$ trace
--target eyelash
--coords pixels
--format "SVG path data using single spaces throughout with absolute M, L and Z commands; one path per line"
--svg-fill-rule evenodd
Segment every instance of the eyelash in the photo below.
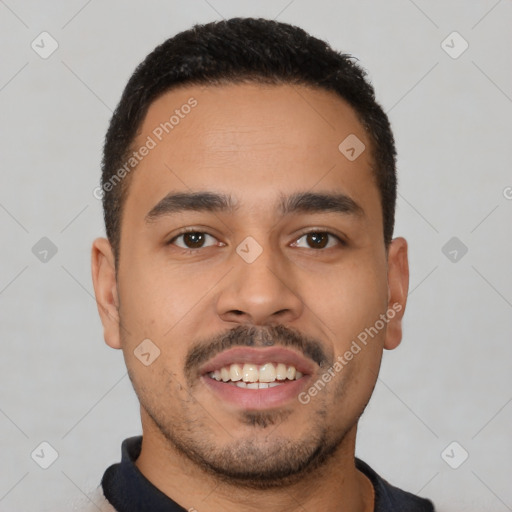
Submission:
M 345 247 L 348 245 L 347 242 L 335 234 L 327 230 L 324 230 L 317 228 L 304 232 L 295 238 L 295 243 L 303 237 L 309 234 L 325 234 L 337 240 L 340 246 Z M 208 232 L 193 228 L 185 228 L 168 241 L 166 245 L 173 245 L 173 242 L 181 236 L 188 233 L 196 233 L 203 234 L 215 237 Z M 195 253 L 202 249 L 207 247 L 200 247 L 195 249 L 185 248 L 177 246 L 184 254 L 190 254 Z M 309 250 L 317 252 L 321 252 L 323 250 L 327 250 L 322 248 L 318 249 L 312 248 L 308 248 Z M 326 249 L 331 249 L 334 247 L 329 247 Z

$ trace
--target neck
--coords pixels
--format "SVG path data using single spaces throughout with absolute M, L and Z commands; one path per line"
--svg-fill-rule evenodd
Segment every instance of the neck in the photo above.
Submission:
M 356 469 L 354 459 L 357 424 L 348 432 L 335 454 L 326 461 L 324 465 L 312 472 L 307 472 L 301 480 L 288 486 L 265 489 L 253 489 L 226 482 L 206 471 L 175 448 L 147 418 L 143 422 L 143 439 L 141 452 L 135 464 L 143 475 L 162 492 L 187 510 L 206 512 L 238 512 L 242 509 L 249 512 L 259 512 L 263 510 L 273 510 L 281 512 L 291 512 L 297 510 L 315 510 L 353 512 L 366 512 L 373 511 L 373 487 L 368 478 Z

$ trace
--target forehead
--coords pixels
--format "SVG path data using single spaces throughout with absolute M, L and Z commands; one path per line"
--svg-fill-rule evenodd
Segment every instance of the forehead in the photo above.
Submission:
M 171 191 L 186 191 L 207 190 L 228 193 L 239 201 L 255 208 L 269 197 L 318 188 L 341 192 L 353 197 L 370 190 L 379 202 L 371 170 L 370 141 L 355 112 L 342 98 L 328 91 L 295 85 L 268 85 L 245 83 L 213 86 L 186 86 L 165 93 L 151 104 L 132 147 L 139 153 L 144 146 L 151 147 L 140 160 L 132 176 L 125 211 L 135 206 L 145 214 L 160 199 Z M 340 144 L 348 138 L 355 137 L 365 149 L 357 159 L 351 161 L 340 149 Z
M 271 149 L 268 145 L 277 144 L 281 151 L 287 148 L 296 150 L 306 142 L 304 149 L 315 146 L 330 146 L 329 154 L 336 155 L 340 136 L 356 133 L 364 141 L 367 136 L 353 108 L 337 94 L 321 89 L 289 84 L 273 85 L 250 83 L 207 86 L 188 86 L 174 89 L 162 95 L 149 106 L 136 142 L 142 142 L 148 134 L 159 143 L 167 144 L 180 143 L 186 138 L 199 149 L 218 152 L 230 150 L 230 144 L 242 145 L 240 149 L 255 149 L 257 144 L 265 151 Z

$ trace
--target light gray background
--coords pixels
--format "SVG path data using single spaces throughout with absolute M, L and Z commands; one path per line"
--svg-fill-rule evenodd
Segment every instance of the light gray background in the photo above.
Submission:
M 394 484 L 433 499 L 441 511 L 512 511 L 511 371 L 512 333 L 512 195 L 511 150 L 512 80 L 510 53 L 512 45 L 512 1 L 464 1 L 259 1 L 210 0 L 133 2 L 0 0 L 0 47 L 1 168 L 0 213 L 2 252 L 0 271 L 0 317 L 2 332 L 0 411 L 0 511 L 70 510 L 66 503 L 90 493 L 107 466 L 119 460 L 122 439 L 140 433 L 138 404 L 127 376 L 121 352 L 109 349 L 104 343 L 90 276 L 90 246 L 94 237 L 103 235 L 101 203 L 91 195 L 99 180 L 102 141 L 113 110 L 134 67 L 159 43 L 195 23 L 236 16 L 262 16 L 296 24 L 359 58 L 374 83 L 378 98 L 389 115 L 396 135 L 400 181 L 396 235 L 406 236 L 410 244 L 411 283 L 403 343 L 397 350 L 385 353 L 380 379 L 360 426 L 357 454 Z M 51 444 L 60 456 L 47 470 L 40 468 L 30 456 L 43 440 Z M 49 32 L 60 47 L 44 60 L 30 46 L 43 30 Z M 447 54 L 441 43 L 456 30 L 470 46 L 456 60 Z M 47 237 L 59 248 L 56 255 L 42 263 L 31 250 L 42 237 Z M 454 235 L 468 247 L 468 253 L 453 263 L 441 250 Z M 451 465 L 460 462 L 464 448 L 470 456 L 458 469 L 452 469 L 440 455 L 453 440 L 461 445 L 447 451 Z M 444 44 L 460 51 L 462 40 L 450 38 Z

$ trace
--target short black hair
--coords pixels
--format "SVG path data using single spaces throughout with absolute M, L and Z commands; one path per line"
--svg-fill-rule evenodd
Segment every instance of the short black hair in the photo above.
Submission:
M 119 254 L 122 215 L 131 175 L 120 172 L 133 150 L 132 146 L 151 103 L 169 90 L 185 85 L 217 85 L 233 83 L 295 84 L 319 88 L 336 93 L 353 108 L 371 141 L 373 173 L 380 194 L 383 216 L 384 240 L 387 248 L 393 236 L 397 184 L 395 144 L 388 117 L 376 101 L 373 87 L 367 79 L 366 72 L 357 64 L 353 56 L 335 51 L 325 42 L 310 35 L 301 28 L 285 23 L 259 18 L 233 18 L 200 25 L 196 24 L 191 29 L 181 32 L 158 46 L 138 65 L 128 82 L 111 120 L 105 139 L 102 166 L 102 196 L 106 234 L 112 246 L 117 269 Z

